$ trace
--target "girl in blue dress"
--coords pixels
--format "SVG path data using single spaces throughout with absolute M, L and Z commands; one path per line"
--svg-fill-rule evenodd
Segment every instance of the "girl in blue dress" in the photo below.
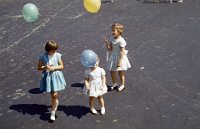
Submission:
M 39 56 L 38 69 L 39 70 L 43 70 L 42 75 L 40 82 L 40 90 L 51 93 L 52 103 L 52 108 L 50 120 L 55 120 L 55 113 L 57 109 L 59 103 L 57 97 L 57 91 L 64 90 L 66 85 L 66 82 L 64 78 L 63 74 L 61 70 L 64 68 L 63 63 L 61 58 L 61 54 L 56 52 L 56 51 L 58 48 L 58 46 L 56 42 L 52 40 L 51 40 L 47 42 L 45 46 L 45 52 Z

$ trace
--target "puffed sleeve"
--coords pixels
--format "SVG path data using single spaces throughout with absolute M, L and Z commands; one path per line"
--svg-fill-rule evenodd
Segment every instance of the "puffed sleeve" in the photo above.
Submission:
M 59 59 L 60 59 L 62 55 L 60 53 L 56 53 L 56 58 Z
M 42 55 L 41 55 L 37 58 L 40 60 L 42 60 Z
M 122 39 L 121 37 L 121 40 L 119 42 L 120 47 L 125 47 L 127 43 L 126 42 L 123 37 Z
M 45 56 L 45 54 L 42 54 L 37 58 L 42 61 L 43 65 L 46 65 L 48 62 L 48 60 Z
M 101 75 L 104 76 L 106 75 L 106 73 L 104 69 L 102 67 L 101 70 Z
M 44 53 L 42 54 L 38 57 L 39 60 L 43 60 L 44 58 Z
M 111 43 L 114 39 L 114 37 L 110 37 L 109 42 Z

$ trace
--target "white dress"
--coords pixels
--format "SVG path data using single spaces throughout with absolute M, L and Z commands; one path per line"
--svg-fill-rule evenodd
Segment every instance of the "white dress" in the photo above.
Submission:
M 130 63 L 127 57 L 128 51 L 129 50 L 125 50 L 125 53 L 121 62 L 121 66 L 119 67 L 117 67 L 117 64 L 119 60 L 121 52 L 120 47 L 124 47 L 125 49 L 126 44 L 127 44 L 123 37 L 121 37 L 118 39 L 114 39 L 114 37 L 113 37 L 111 38 L 110 39 L 110 43 L 112 44 L 112 48 L 108 62 L 108 64 L 107 68 L 110 70 L 115 71 L 126 70 L 131 67 Z
M 97 97 L 102 95 L 106 93 L 107 93 L 107 85 L 104 85 L 103 91 L 101 90 L 100 89 L 101 85 L 102 87 L 102 78 L 103 74 L 105 76 L 106 74 L 104 69 L 99 67 L 95 68 L 97 69 L 91 70 L 91 68 L 90 68 L 86 70 L 85 71 L 84 76 L 85 78 L 89 78 L 89 84 L 90 88 L 89 92 L 87 89 L 86 91 L 86 87 L 84 84 L 83 90 L 84 94 L 91 96 Z

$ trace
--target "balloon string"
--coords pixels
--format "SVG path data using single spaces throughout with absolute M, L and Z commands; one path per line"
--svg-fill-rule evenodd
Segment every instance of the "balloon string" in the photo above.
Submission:
M 111 26 L 111 13 L 110 15 L 111 11 L 110 9 L 109 13 L 109 20 Z M 113 8 L 109 8 L 111 9 Z
M 109 59 L 109 51 L 107 51 L 106 54 L 106 61 L 110 60 Z M 109 11 L 109 17 L 110 27 L 112 25 L 111 21 L 111 17 L 110 12 L 112 11 Z M 113 2 L 112 0 L 110 1 Z M 112 9 L 112 8 L 111 7 L 111 9 Z
M 106 61 L 108 61 L 109 55 L 109 51 L 107 51 L 106 56 Z M 111 16 L 109 12 L 109 17 L 110 27 L 112 23 L 111 22 Z
M 109 12 L 109 20 L 111 26 L 111 16 Z
M 106 61 L 108 61 L 109 57 L 109 51 L 107 51 L 106 56 Z

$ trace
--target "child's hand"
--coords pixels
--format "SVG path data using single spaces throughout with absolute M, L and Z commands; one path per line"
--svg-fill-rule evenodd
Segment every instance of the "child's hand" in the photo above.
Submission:
M 121 66 L 121 62 L 119 61 L 118 60 L 117 67 L 120 67 Z
M 55 70 L 53 67 L 49 67 L 48 70 L 52 71 Z
M 56 70 L 48 64 L 45 66 L 45 70 L 46 69 L 50 71 Z
M 90 87 L 88 86 L 86 86 L 86 90 L 90 90 Z
M 48 64 L 44 66 L 42 66 L 42 68 L 47 69 L 51 68 L 50 67 L 50 65 Z
M 107 44 L 108 42 L 108 38 L 106 37 L 104 37 L 104 40 Z
M 103 87 L 102 85 L 99 89 L 102 91 L 103 91 Z

